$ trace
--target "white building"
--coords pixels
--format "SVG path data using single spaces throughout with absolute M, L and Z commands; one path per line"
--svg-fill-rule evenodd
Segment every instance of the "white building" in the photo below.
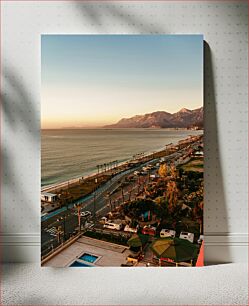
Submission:
M 55 202 L 58 198 L 57 194 L 50 193 L 46 192 L 42 192 L 41 195 L 41 201 L 50 202 L 50 203 Z

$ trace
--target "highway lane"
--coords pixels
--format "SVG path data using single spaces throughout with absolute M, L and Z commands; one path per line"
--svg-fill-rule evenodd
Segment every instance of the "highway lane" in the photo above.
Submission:
M 109 191 L 113 186 L 116 183 L 121 180 L 122 180 L 133 172 L 137 170 L 141 170 L 143 166 L 149 165 L 147 164 L 158 162 L 159 160 L 157 157 L 156 159 L 149 161 L 146 162 L 138 166 L 124 171 L 118 174 L 112 178 L 102 186 L 97 189 L 95 193 L 97 197 L 99 195 L 97 194 L 102 194 Z M 46 215 L 41 217 L 41 222 L 45 221 L 59 214 L 64 212 L 69 209 L 74 207 L 75 204 L 81 204 L 82 206 L 86 205 L 91 202 L 93 202 L 94 197 L 94 193 L 91 194 L 83 198 L 77 200 L 65 207 L 60 208 Z
M 88 210 L 92 213 L 94 213 L 94 197 L 95 199 L 95 210 L 97 214 L 101 213 L 101 216 L 107 213 L 111 208 L 107 209 L 108 202 L 106 198 L 107 194 L 112 191 L 119 186 L 121 181 L 124 182 L 125 178 L 131 175 L 135 171 L 140 170 L 145 166 L 149 164 L 156 164 L 160 159 L 155 159 L 145 163 L 135 168 L 126 171 L 118 176 L 113 178 L 107 183 L 96 191 L 88 197 L 83 200 L 79 202 L 82 206 L 82 210 Z M 58 219 L 63 218 L 67 215 L 74 214 L 75 210 L 74 205 L 68 205 L 68 207 L 64 207 L 50 214 L 44 218 L 42 218 L 42 228 L 52 227 L 50 226 Z M 130 185 L 134 185 L 134 181 L 132 183 L 125 187 L 124 186 L 125 200 L 128 200 L 128 196 L 126 193 L 126 188 L 130 189 Z M 177 153 L 173 153 L 166 158 L 166 160 L 172 159 Z M 139 189 L 138 188 L 138 179 L 135 184 L 135 188 Z M 121 190 L 119 193 L 119 200 L 120 202 L 121 194 L 120 196 Z M 135 197 L 133 192 L 132 200 Z M 155 174 L 155 170 L 150 173 Z
M 68 209 L 68 210 L 57 215 L 42 223 L 42 251 L 45 252 L 51 250 L 57 246 L 63 241 L 68 239 L 72 235 L 78 232 L 78 219 L 75 209 Z M 141 191 L 144 185 L 148 179 L 145 179 L 142 186 L 139 186 L 138 182 L 134 182 L 128 185 L 123 188 L 123 195 L 121 190 L 114 193 L 111 197 L 111 201 L 113 205 L 110 208 L 110 201 L 106 197 L 101 194 L 96 198 L 95 207 L 96 211 L 97 219 L 99 219 L 107 214 L 112 209 L 116 206 L 123 203 L 123 197 L 126 202 L 130 197 L 130 200 L 134 200 L 138 191 L 138 187 Z M 92 213 L 92 217 L 81 218 L 81 225 L 84 226 L 85 222 L 93 221 L 94 207 L 94 202 L 90 202 L 81 210 L 85 211 L 87 210 Z M 113 190 L 113 189 L 121 184 L 117 183 L 112 185 L 109 190 Z M 60 236 L 55 234 L 59 228 L 61 232 Z M 55 230 L 50 233 L 51 228 Z M 100 224 L 96 227 L 101 228 Z
M 78 218 L 76 214 L 76 209 L 73 207 L 68 207 L 68 208 L 54 215 L 47 219 L 42 222 L 41 231 L 42 235 L 41 241 L 42 247 L 42 251 L 50 250 L 55 247 L 66 238 L 66 241 L 69 237 L 77 232 L 79 228 L 78 225 Z M 110 193 L 121 185 L 121 180 L 123 183 L 126 177 L 130 176 L 131 172 L 141 169 L 145 164 L 142 165 L 131 170 L 122 175 L 115 179 L 112 179 L 109 184 L 102 189 L 95 192 L 90 199 L 89 199 L 82 204 L 82 211 L 90 211 L 93 215 L 95 210 L 97 218 L 99 219 L 107 214 L 111 210 L 109 196 L 107 199 L 108 192 Z M 138 189 L 142 190 L 144 184 L 146 183 L 147 179 L 136 178 L 138 179 L 134 182 L 128 182 L 126 186 L 123 187 L 124 201 L 131 200 L 135 199 Z M 120 205 L 123 201 L 122 191 L 119 190 L 112 195 L 111 196 L 111 202 L 116 205 Z M 93 218 L 81 218 L 81 223 L 82 225 L 87 221 L 89 221 Z M 60 226 L 61 232 L 60 236 L 55 234 Z M 51 228 L 55 228 L 54 232 L 50 233 Z M 144 182 L 140 187 L 139 181 Z M 95 203 L 93 202 L 95 197 Z M 155 164 L 157 161 L 154 161 Z M 152 162 L 148 162 L 147 164 Z

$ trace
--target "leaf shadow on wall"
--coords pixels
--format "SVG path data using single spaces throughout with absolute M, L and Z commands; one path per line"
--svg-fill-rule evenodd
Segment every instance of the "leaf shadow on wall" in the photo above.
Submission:
M 37 164 L 33 164 L 33 159 L 27 160 L 28 156 L 32 156 L 34 151 L 38 151 L 40 138 L 39 127 L 39 112 L 35 107 L 36 103 L 25 85 L 21 76 L 19 76 L 15 70 L 8 67 L 3 67 L 2 72 L 2 77 L 3 83 L 1 95 L 2 113 L 3 122 L 2 127 L 2 132 L 9 133 L 4 135 L 6 142 L 1 146 L 2 170 L 3 183 L 2 186 L 3 190 L 2 195 L 2 210 L 1 222 L 2 226 L 1 231 L 1 235 L 8 240 L 14 235 L 14 237 L 20 233 L 27 232 L 28 227 L 32 235 L 39 224 L 39 215 L 37 211 L 39 200 L 39 193 L 34 197 L 33 189 L 35 185 L 29 186 L 27 185 L 30 180 L 28 176 L 34 174 L 34 179 L 37 180 L 37 192 L 39 189 L 39 179 L 36 168 Z M 19 254 L 14 257 L 24 258 L 23 254 Z M 11 139 L 11 135 L 15 136 L 15 142 Z M 11 261 L 11 254 L 6 254 L 8 257 Z M 14 246 L 13 253 L 17 250 Z M 23 248 L 18 248 L 19 252 Z
M 165 29 L 155 24 L 153 20 L 145 19 L 147 20 L 142 19 L 141 15 L 135 13 L 126 9 L 121 5 L 117 5 L 113 3 L 109 5 L 100 5 L 85 3 L 81 3 L 76 0 L 75 4 L 77 12 L 80 12 L 84 20 L 85 17 L 90 25 L 94 26 L 94 30 L 100 30 L 100 32 L 106 32 L 106 28 L 105 24 L 107 23 L 108 27 L 111 26 L 111 22 L 114 22 L 113 28 L 115 33 L 115 21 L 117 20 L 120 25 L 124 27 L 124 31 L 127 32 L 127 28 L 132 31 L 135 31 L 135 33 L 154 34 L 160 34 L 165 33 Z

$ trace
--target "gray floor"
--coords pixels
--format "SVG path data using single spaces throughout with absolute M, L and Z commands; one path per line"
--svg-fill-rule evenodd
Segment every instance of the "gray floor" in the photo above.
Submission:
M 248 305 L 248 268 L 246 264 L 228 264 L 209 266 L 201 268 L 137 268 L 133 269 L 127 268 L 45 268 L 33 263 L 34 264 L 7 264 L 3 265 L 2 304 L 15 305 L 109 305 L 125 304 L 126 305 L 191 305 L 189 304 L 222 305 L 226 304 L 233 305 Z

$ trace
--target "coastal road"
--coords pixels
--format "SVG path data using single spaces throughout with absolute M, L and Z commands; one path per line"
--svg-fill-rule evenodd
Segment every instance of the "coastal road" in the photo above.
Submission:
M 132 174 L 135 170 L 140 170 L 147 164 L 152 163 L 152 161 L 141 165 L 122 174 L 115 178 L 115 177 L 101 189 L 96 191 L 89 199 L 82 203 L 82 211 L 90 211 L 93 215 L 95 210 L 98 219 L 107 214 L 112 209 L 109 205 L 111 199 L 113 205 L 112 207 L 119 205 L 123 202 L 123 196 L 124 194 L 124 201 L 135 199 L 137 192 L 142 190 L 143 186 L 148 180 L 148 176 L 136 180 L 132 182 L 127 182 L 127 185 L 123 187 L 123 195 L 122 194 L 122 190 L 118 190 L 117 189 L 126 178 Z M 64 240 L 64 231 L 66 240 L 77 231 L 78 225 L 78 218 L 73 207 L 69 208 L 66 208 L 59 212 L 42 221 L 41 232 L 42 233 L 41 237 L 42 251 L 49 250 L 56 247 L 59 242 L 59 238 L 56 234 L 58 228 L 60 227 L 63 232 L 61 239 Z M 86 222 L 88 218 L 82 218 L 81 221 L 82 224 Z M 109 200 L 108 194 L 111 194 L 115 189 L 117 191 L 111 195 Z M 159 160 L 154 160 L 154 164 Z M 151 171 L 151 175 L 156 170 Z
M 155 163 L 159 161 L 159 159 L 153 159 L 155 160 L 148 161 L 138 166 L 124 171 L 118 174 L 112 178 L 102 186 L 98 188 L 95 192 L 95 196 L 97 197 L 102 195 L 113 190 L 115 186 L 119 181 L 123 180 L 133 172 L 137 170 L 139 171 L 140 170 L 145 166 L 151 163 Z M 75 200 L 73 204 L 70 204 L 66 207 L 62 207 L 41 217 L 41 222 L 43 222 L 66 211 L 66 210 L 74 207 L 74 204 L 81 204 L 82 207 L 84 207 L 90 203 L 94 202 L 94 193 L 90 194 L 82 199 Z
M 84 199 L 85 200 L 78 201 L 82 206 L 82 211 L 89 211 L 93 214 L 96 213 L 97 219 L 99 219 L 107 214 L 112 209 L 123 202 L 123 196 L 124 194 L 124 201 L 135 199 L 139 189 L 142 190 L 141 181 L 143 181 L 143 185 L 147 184 L 149 180 L 149 176 L 144 176 L 139 179 L 127 183 L 127 185 L 123 187 L 123 195 L 122 194 L 122 190 L 117 190 L 114 194 L 110 194 L 120 186 L 121 182 L 124 182 L 126 177 L 130 176 L 136 170 L 140 171 L 145 166 L 149 164 L 155 165 L 160 159 L 155 159 L 142 164 L 135 168 L 127 170 L 114 177 L 104 185 L 97 190 L 92 194 Z M 46 252 L 46 249 L 54 248 L 58 245 L 59 241 L 58 235 L 55 234 L 59 226 L 62 232 L 61 239 L 67 239 L 72 235 L 76 233 L 78 225 L 78 218 L 75 212 L 73 205 L 68 207 L 64 207 L 61 209 L 49 214 L 43 218 L 41 225 L 42 239 L 41 237 L 42 246 L 42 250 Z M 183 149 L 165 157 L 165 161 L 169 161 L 173 159 L 177 156 L 185 154 L 185 149 Z M 150 174 L 154 174 L 157 170 L 157 169 L 150 171 Z M 87 219 L 80 220 L 83 225 Z M 110 204 L 110 199 L 113 204 L 111 208 Z

